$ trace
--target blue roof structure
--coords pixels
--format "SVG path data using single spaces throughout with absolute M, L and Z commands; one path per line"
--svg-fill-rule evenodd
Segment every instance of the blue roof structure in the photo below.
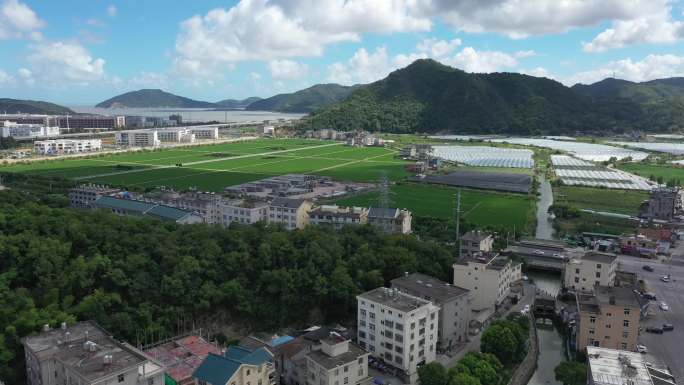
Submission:
M 174 207 L 124 198 L 120 198 L 108 196 L 103 196 L 95 201 L 95 207 L 114 210 L 118 212 L 124 212 L 128 215 L 143 216 L 150 216 L 157 219 L 178 222 L 193 214 L 192 212 L 180 209 Z
M 288 335 L 287 335 L 275 338 L 269 342 L 269 345 L 273 347 L 277 347 L 278 346 L 294 340 L 294 338 Z
M 241 346 L 231 346 L 226 351 L 223 356 L 211 353 L 207 356 L 200 366 L 194 371 L 193 376 L 199 380 L 204 381 L 213 385 L 223 385 L 229 382 L 230 378 L 239 370 L 240 366 L 244 364 L 257 366 L 263 364 L 272 360 L 273 354 L 264 347 L 259 348 L 253 351 Z

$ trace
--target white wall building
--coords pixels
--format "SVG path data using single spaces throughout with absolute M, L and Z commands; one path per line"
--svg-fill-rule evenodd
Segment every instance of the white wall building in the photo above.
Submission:
M 461 258 L 458 262 L 453 265 L 454 271 L 454 285 L 470 290 L 473 298 L 471 305 L 472 309 L 478 311 L 490 308 L 494 308 L 503 302 L 510 292 L 511 284 L 521 279 L 521 264 L 513 262 L 507 258 L 493 253 L 478 253 L 471 257 Z
M 163 129 L 157 130 L 157 136 L 160 142 L 185 143 L 195 143 L 195 135 L 191 131 L 186 128 L 167 128 Z
M 234 222 L 244 224 L 253 224 L 262 221 L 266 221 L 268 215 L 269 205 L 265 202 L 241 200 L 233 200 L 231 201 L 224 201 L 220 204 L 221 222 L 222 226 L 228 226 Z
M 587 347 L 587 359 L 588 365 L 587 384 L 596 385 L 614 385 L 619 384 L 642 385 L 676 385 L 676 379 L 671 373 L 668 367 L 661 362 L 658 358 L 648 355 L 628 351 L 594 347 Z
M 157 130 L 128 130 L 126 131 L 115 132 L 115 136 L 116 144 L 120 146 L 139 147 L 154 147 L 159 146 L 161 142 L 159 139 Z
M 2 131 L 2 137 L 11 137 L 15 139 L 28 139 L 42 137 L 58 136 L 60 132 L 59 127 L 51 127 L 39 124 L 21 124 L 8 121 L 4 121 L 1 127 Z
M 564 272 L 564 287 L 572 290 L 591 291 L 596 286 L 614 286 L 617 268 L 617 257 L 614 255 L 596 252 L 587 252 L 580 258 L 573 258 L 566 264 Z
M 403 293 L 398 290 L 381 287 L 357 296 L 358 312 L 358 340 L 361 347 L 368 350 L 372 356 L 383 358 L 384 362 L 393 366 L 399 370 L 401 375 L 407 383 L 415 384 L 418 380 L 417 369 L 419 364 L 430 363 L 436 359 L 436 346 L 438 338 L 438 325 L 439 307 L 427 300 Z
M 61 139 L 56 140 L 34 141 L 34 152 L 41 155 L 53 155 L 79 153 L 97 151 L 102 150 L 102 143 L 100 139 L 79 139 L 75 140 Z
M 62 323 L 62 328 L 50 330 L 48 326 L 39 334 L 22 339 L 24 345 L 28 385 L 58 385 L 69 384 L 92 385 L 112 384 L 121 385 L 164 385 L 164 370 L 162 366 L 128 344 L 119 342 L 113 338 L 103 329 L 91 321 L 87 321 L 68 326 Z
M 349 341 L 333 333 L 328 337 L 321 340 L 321 349 L 312 351 L 306 355 L 307 364 L 306 367 L 306 385 L 353 385 L 370 384 L 371 380 L 368 371 L 368 353 Z
M 218 139 L 219 136 L 218 131 L 218 127 L 188 127 L 188 130 L 194 135 L 196 139 L 204 140 L 209 139 Z

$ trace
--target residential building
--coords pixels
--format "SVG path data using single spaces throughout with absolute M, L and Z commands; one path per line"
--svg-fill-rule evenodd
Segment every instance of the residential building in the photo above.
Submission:
M 275 223 L 282 224 L 287 230 L 299 229 L 303 229 L 308 223 L 309 218 L 308 213 L 311 209 L 312 203 L 305 199 L 296 199 L 277 197 L 269 205 L 268 217 L 267 219 L 269 223 Z
M 420 365 L 432 362 L 436 359 L 436 347 L 437 341 L 439 308 L 430 301 L 393 289 L 380 287 L 357 296 L 358 312 L 358 342 L 360 346 L 370 352 L 372 356 L 382 358 L 385 363 L 397 369 L 405 383 L 416 384 L 417 380 L 417 369 Z
M 94 208 L 95 201 L 101 197 L 115 194 L 122 191 L 105 185 L 86 184 L 70 189 L 68 195 L 70 207 L 79 208 Z
M 221 218 L 220 223 L 225 226 L 229 226 L 231 223 L 252 224 L 262 221 L 266 221 L 268 216 L 269 208 L 269 204 L 263 201 L 250 200 L 244 199 L 239 199 L 237 200 L 223 201 L 220 205 Z
M 78 153 L 97 151 L 101 150 L 102 144 L 100 139 L 84 139 L 72 140 L 61 139 L 57 140 L 34 141 L 34 152 L 40 155 L 56 155 Z
M 196 139 L 202 140 L 213 139 L 218 139 L 219 137 L 218 130 L 218 126 L 205 127 L 207 126 L 196 126 L 198 127 L 189 126 L 188 129 L 194 135 Z
M 330 225 L 336 229 L 340 229 L 346 225 L 356 225 L 368 223 L 368 208 L 360 207 L 348 207 L 333 205 L 322 205 L 312 210 L 308 213 L 309 219 L 309 224 L 320 225 Z
M 59 127 L 55 127 L 38 124 L 26 124 L 4 121 L 0 127 L 2 136 L 3 138 L 11 137 L 15 139 L 31 139 L 35 138 L 57 136 L 60 132 Z
M 662 250 L 660 240 L 651 239 L 643 235 L 630 235 L 628 236 L 624 236 L 620 238 L 620 249 L 621 253 L 646 258 L 655 258 Z
M 203 223 L 202 217 L 195 213 L 164 205 L 154 203 L 122 198 L 107 196 L 103 196 L 94 201 L 93 208 L 109 210 L 119 215 L 132 216 L 147 216 L 165 221 L 171 221 L 180 224 L 188 224 Z
M 411 233 L 412 215 L 410 211 L 404 209 L 392 208 L 382 208 L 370 207 L 368 215 L 368 223 L 373 226 L 386 233 L 393 234 L 407 234 Z
M 579 326 L 577 340 L 577 351 L 585 351 L 587 346 L 591 346 L 633 351 L 636 347 L 641 311 L 641 305 L 639 299 L 632 289 L 621 287 L 613 287 L 595 286 L 591 292 L 578 291 L 576 295 L 579 312 Z
M 278 346 L 275 350 L 275 367 L 280 376 L 280 384 L 289 385 L 304 385 L 307 381 L 307 355 L 311 352 L 321 349 L 321 340 L 328 337 L 331 331 L 326 327 L 311 327 L 292 340 Z
M 492 234 L 478 230 L 474 230 L 466 233 L 459 238 L 460 250 L 460 257 L 470 257 L 479 252 L 488 253 L 493 251 L 493 246 L 494 238 Z
M 65 115 L 55 117 L 58 126 L 67 130 L 98 129 L 103 129 L 122 128 L 125 124 L 125 118 L 122 116 L 111 116 L 89 115 Z
M 617 256 L 611 254 L 596 252 L 587 252 L 580 258 L 574 258 L 569 260 L 564 269 L 564 287 L 573 290 L 590 291 L 595 286 L 614 286 L 617 268 Z
M 41 333 L 23 339 L 28 385 L 57 385 L 70 384 L 93 385 L 110 384 L 133 385 L 164 385 L 164 370 L 163 366 L 130 345 L 118 341 L 91 320 L 68 326 L 64 322 L 59 329 L 51 329 L 46 324 Z
M 145 349 L 145 354 L 149 357 L 162 365 L 165 369 L 165 384 L 182 385 L 198 385 L 196 380 L 193 376 L 194 372 L 209 354 L 220 354 L 220 350 L 216 345 L 206 341 L 202 337 L 194 335 L 190 335 L 185 337 L 179 338 Z
M 405 164 L 404 168 L 407 172 L 411 173 L 420 174 L 425 173 L 427 170 L 427 166 L 426 162 L 422 161 L 417 161 L 419 162 Z
M 453 265 L 454 271 L 454 285 L 470 290 L 472 294 L 471 308 L 477 311 L 495 308 L 503 302 L 509 294 L 513 283 L 521 279 L 521 264 L 512 262 L 509 258 L 493 253 L 477 253 L 469 257 L 462 257 Z
M 470 294 L 469 290 L 449 284 L 438 279 L 424 274 L 415 273 L 391 280 L 392 288 L 397 289 L 402 292 L 430 301 L 439 307 L 438 338 L 438 348 L 443 351 L 448 351 L 467 341 L 468 325 L 471 311 L 470 306 Z
M 644 354 L 622 350 L 593 347 L 587 347 L 587 365 L 588 369 L 587 380 L 587 385 L 614 385 L 618 384 L 641 385 L 676 385 L 676 380 L 666 365 L 662 363 L 659 359 L 648 354 Z
M 135 130 L 119 131 L 115 133 L 115 141 L 118 146 L 141 147 L 154 147 L 159 146 L 161 142 L 158 137 L 158 130 L 148 130 L 144 129 L 142 130 Z
M 263 126 L 263 134 L 266 136 L 273 136 L 275 133 L 275 127 L 271 125 L 267 125 Z
M 213 353 L 209 353 L 203 362 L 195 371 L 193 375 L 198 381 L 199 385 L 270 385 L 275 384 L 274 380 L 273 355 L 267 348 L 261 347 L 253 350 L 240 346 L 233 345 L 229 347 L 223 355 Z
M 220 206 L 223 201 L 221 196 L 213 192 L 207 192 L 192 190 L 184 192 L 180 192 L 170 189 L 163 189 L 157 192 L 146 193 L 135 198 L 137 199 L 147 201 L 173 207 L 187 211 L 194 212 L 202 217 L 205 223 L 213 224 L 218 223 L 222 223 L 221 216 L 221 208 Z
M 681 200 L 678 188 L 660 187 L 650 191 L 649 199 L 643 202 L 640 208 L 640 217 L 650 220 L 657 220 L 668 221 L 672 220 L 677 210 L 681 209 Z
M 368 368 L 368 360 L 369 354 L 358 346 L 336 333 L 331 333 L 329 336 L 321 340 L 321 349 L 309 352 L 306 356 L 307 361 L 306 370 L 306 385 L 355 385 L 370 384 L 372 379 L 369 375 Z
M 160 142 L 183 143 L 195 143 L 195 136 L 190 130 L 185 127 L 178 127 L 176 128 L 168 128 L 156 130 L 158 138 Z

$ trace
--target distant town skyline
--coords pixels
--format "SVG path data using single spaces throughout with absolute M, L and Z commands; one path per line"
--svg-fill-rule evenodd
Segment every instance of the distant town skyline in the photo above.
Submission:
M 419 58 L 429 57 L 470 72 L 519 72 L 556 79 L 567 85 L 595 82 L 609 76 L 636 81 L 684 75 L 684 37 L 683 4 L 677 0 L 564 0 L 497 0 L 477 1 L 457 0 L 310 0 L 172 1 L 0 0 L 0 97 L 46 100 L 69 105 L 93 104 L 120 93 L 143 88 L 157 88 L 196 99 L 214 101 L 227 98 L 264 97 L 297 90 L 319 83 L 355 84 L 375 81 Z

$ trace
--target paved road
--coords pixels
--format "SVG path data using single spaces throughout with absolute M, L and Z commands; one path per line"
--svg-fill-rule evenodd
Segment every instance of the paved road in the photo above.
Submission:
M 675 330 L 661 335 L 642 332 L 639 338 L 639 342 L 647 347 L 652 355 L 664 361 L 670 368 L 679 383 L 684 380 L 684 367 L 682 359 L 684 355 L 684 295 L 684 267 L 673 263 L 671 268 L 662 261 L 656 261 L 626 256 L 619 256 L 620 270 L 636 272 L 640 279 L 644 280 L 648 290 L 656 295 L 657 303 L 652 302 L 649 308 L 649 315 L 641 321 L 641 326 L 645 328 L 649 326 L 660 326 L 664 323 L 674 324 Z M 664 301 L 670 306 L 670 311 L 664 312 L 658 308 L 659 301 Z M 671 273 L 672 281 L 668 283 L 660 281 L 660 277 Z M 675 250 L 674 260 L 684 261 L 684 256 Z M 651 273 L 642 269 L 645 264 L 653 267 L 655 271 Z M 679 243 L 684 246 L 684 241 Z
M 540 195 L 537 204 L 537 212 L 536 217 L 537 223 L 535 237 L 539 239 L 553 239 L 553 231 L 552 220 L 548 212 L 548 208 L 553 204 L 553 197 L 551 185 L 546 179 L 543 174 L 539 174 L 539 179 L 540 185 L 539 189 Z

